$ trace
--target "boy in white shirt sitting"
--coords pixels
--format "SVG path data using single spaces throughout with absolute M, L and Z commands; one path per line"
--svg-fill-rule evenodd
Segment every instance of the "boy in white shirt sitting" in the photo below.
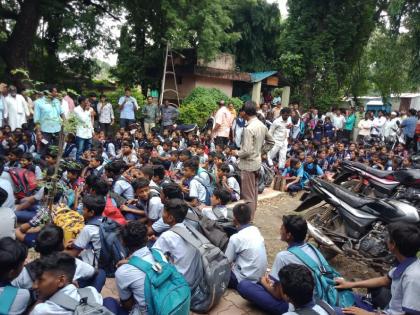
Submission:
M 206 207 L 202 209 L 202 214 L 212 220 L 216 220 L 232 218 L 232 214 L 230 210 L 226 207 L 230 200 L 230 196 L 229 192 L 225 189 L 221 188 L 216 188 L 213 193 L 211 197 L 211 207 Z
M 233 209 L 234 222 L 238 229 L 237 233 L 231 236 L 225 253 L 230 262 L 233 264 L 229 287 L 236 289 L 238 284 L 244 279 L 256 282 L 263 276 L 266 271 L 267 265 L 267 258 L 264 240 L 258 228 L 250 224 L 251 220 L 251 209 L 247 204 L 241 203 L 243 204 L 237 204 Z
M 58 315 L 73 315 L 74 311 L 67 308 L 61 305 L 60 300 L 68 298 L 75 301 L 76 306 L 82 297 L 76 286 L 72 283 L 76 269 L 75 258 L 65 253 L 56 253 L 56 254 L 46 256 L 40 259 L 40 271 L 34 287 L 38 294 L 38 300 L 29 315 Z M 91 298 L 89 298 L 89 304 L 96 303 L 102 306 L 102 296 L 92 287 L 87 287 L 82 290 L 89 290 Z

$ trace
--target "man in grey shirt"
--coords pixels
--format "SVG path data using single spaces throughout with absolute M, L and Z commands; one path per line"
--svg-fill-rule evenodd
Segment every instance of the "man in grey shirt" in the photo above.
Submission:
M 150 95 L 147 99 L 147 104 L 143 107 L 142 112 L 144 119 L 144 127 L 146 135 L 156 126 L 156 122 L 159 116 L 159 109 L 157 105 L 153 103 L 153 99 Z
M 169 129 L 175 124 L 178 117 L 179 116 L 179 112 L 177 108 L 173 106 L 171 106 L 168 100 L 165 100 L 163 105 L 161 108 L 161 127 L 162 131 L 165 129 Z
M 256 210 L 258 193 L 257 183 L 258 185 L 257 177 L 262 164 L 261 155 L 270 151 L 274 145 L 274 141 L 267 128 L 256 116 L 257 112 L 255 103 L 251 101 L 247 101 L 244 105 L 244 117 L 247 122 L 242 135 L 241 148 L 237 154 L 239 158 L 238 166 L 241 171 L 242 184 L 241 193 L 241 199 L 244 199 L 246 203 L 249 203 L 252 211 L 252 219 L 253 221 Z

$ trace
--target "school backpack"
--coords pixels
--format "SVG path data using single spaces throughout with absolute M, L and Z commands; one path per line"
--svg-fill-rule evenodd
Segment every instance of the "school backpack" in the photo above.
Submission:
M 188 315 L 190 310 L 191 292 L 189 285 L 184 278 L 176 269 L 174 266 L 164 261 L 158 251 L 154 249 L 150 249 L 156 264 L 152 264 L 138 257 L 134 256 L 130 258 L 128 263 L 146 273 L 146 279 L 144 285 L 144 291 L 147 308 L 147 314 L 152 315 Z
M 98 267 L 104 270 L 107 277 L 114 277 L 116 269 L 116 264 L 121 260 L 127 258 L 127 250 L 123 245 L 120 236 L 120 230 L 121 226 L 117 222 L 110 219 L 104 216 L 101 220 L 93 220 L 87 223 L 88 224 L 94 225 L 99 227 L 99 231 L 101 244 L 101 248 L 100 252 L 99 257 L 94 257 L 98 259 Z
M 214 188 L 215 187 L 210 184 L 205 183 L 203 179 L 198 175 L 196 175 L 193 179 L 197 180 L 205 189 L 206 193 L 205 201 L 205 205 L 210 206 L 211 204 L 211 197 L 213 194 Z M 210 180 L 211 182 L 211 179 Z
M 313 309 L 313 305 L 311 302 L 310 304 L 302 308 L 296 309 L 293 311 L 299 315 L 320 315 L 317 311 Z M 333 308 L 325 302 L 317 298 L 315 300 L 315 305 L 317 305 L 323 309 L 328 315 L 336 315 L 337 313 L 334 308 Z
M 300 260 L 312 271 L 314 276 L 316 296 L 330 305 L 334 307 L 348 307 L 354 305 L 354 296 L 351 290 L 337 290 L 335 287 L 335 279 L 342 276 L 333 268 L 329 264 L 318 250 L 311 244 L 307 243 L 307 244 L 315 253 L 320 264 L 320 266 L 298 246 L 294 246 L 288 249 L 288 251 L 295 255 Z
M 10 309 L 13 304 L 18 292 L 18 288 L 13 286 L 8 285 L 4 287 L 2 293 L 0 293 L 0 302 L 1 300 L 0 307 L 0 315 L 8 315 Z
M 51 215 L 53 223 L 58 226 L 62 228 L 64 233 L 64 244 L 67 244 L 71 240 L 76 239 L 78 235 L 85 225 L 83 216 L 76 211 L 72 210 L 64 204 L 60 204 L 53 208 Z
M 10 168 L 8 171 L 15 187 L 16 187 L 15 194 L 16 198 L 19 199 L 30 196 L 38 187 L 35 173 L 26 169 L 20 168 Z
M 108 195 L 106 198 L 106 203 L 105 208 L 102 215 L 110 219 L 115 221 L 119 224 L 124 226 L 127 222 L 125 218 L 122 214 L 119 208 L 113 203 L 112 198 Z
M 183 239 L 197 250 L 201 258 L 200 268 L 202 268 L 203 276 L 197 279 L 197 284 L 192 288 L 191 301 L 191 310 L 198 313 L 206 313 L 219 302 L 224 293 L 227 289 L 230 277 L 231 266 L 227 258 L 221 250 L 215 246 L 206 238 L 203 235 L 193 228 L 186 226 L 186 229 L 178 226 L 174 226 L 170 230 L 182 237 Z
M 77 300 L 73 298 L 61 291 L 56 292 L 49 300 L 54 303 L 67 310 L 72 311 L 74 315 L 113 315 L 113 313 L 104 306 L 96 303 L 91 288 L 79 288 L 78 292 L 81 298 Z

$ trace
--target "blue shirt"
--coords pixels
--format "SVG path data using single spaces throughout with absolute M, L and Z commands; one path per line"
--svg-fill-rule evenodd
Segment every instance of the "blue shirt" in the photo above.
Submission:
M 34 103 L 34 122 L 40 124 L 41 130 L 42 132 L 51 133 L 56 133 L 60 131 L 61 127 L 61 117 L 60 117 L 63 113 L 59 99 L 54 99 L 51 101 L 44 97 L 41 98 L 37 99 Z
M 413 116 L 411 116 L 407 118 L 402 122 L 401 127 L 403 128 L 403 132 L 405 136 L 412 138 L 414 137 L 415 133 L 416 126 L 417 122 L 417 117 Z
M 120 112 L 120 118 L 123 119 L 127 119 L 134 120 L 135 118 L 135 111 L 137 108 L 137 102 L 133 97 L 129 97 L 127 101 L 125 103 L 123 108 Z M 121 96 L 118 102 L 119 105 L 121 106 L 124 102 L 126 98 L 126 96 Z

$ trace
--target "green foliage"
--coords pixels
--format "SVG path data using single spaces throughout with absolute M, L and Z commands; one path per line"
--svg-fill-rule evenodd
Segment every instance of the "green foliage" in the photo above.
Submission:
M 218 107 L 217 102 L 223 100 L 226 102 L 232 102 L 237 110 L 242 106 L 242 101 L 237 98 L 230 98 L 220 90 L 213 88 L 209 89 L 200 87 L 194 89 L 188 97 L 184 99 L 184 100 L 180 107 L 180 116 L 179 118 L 182 123 L 189 124 L 193 124 L 195 123 L 202 127 L 215 110 L 216 111 Z
M 265 0 L 233 0 L 228 2 L 229 13 L 233 22 L 231 29 L 234 32 L 240 34 L 240 39 L 236 42 L 230 45 L 227 50 L 236 56 L 236 65 L 243 71 L 248 71 L 252 72 L 257 71 L 272 70 L 279 53 L 279 44 L 278 42 L 282 28 L 280 11 L 276 3 L 269 3 Z

